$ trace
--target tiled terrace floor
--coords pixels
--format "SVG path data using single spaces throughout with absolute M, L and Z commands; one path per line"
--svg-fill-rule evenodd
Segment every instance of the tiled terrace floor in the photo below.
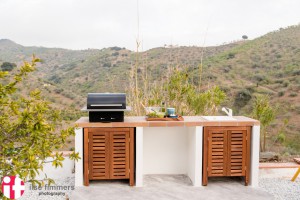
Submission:
M 133 187 L 129 187 L 127 181 L 103 181 L 91 182 L 89 187 L 77 187 L 72 194 L 70 199 L 75 200 L 149 200 L 215 200 L 219 199 L 226 200 L 249 200 L 266 200 L 273 199 L 273 196 L 259 188 L 245 187 L 242 180 L 238 178 L 228 178 L 210 179 L 207 187 L 193 187 L 188 177 L 183 175 L 149 175 L 144 177 L 144 187 L 140 188 Z

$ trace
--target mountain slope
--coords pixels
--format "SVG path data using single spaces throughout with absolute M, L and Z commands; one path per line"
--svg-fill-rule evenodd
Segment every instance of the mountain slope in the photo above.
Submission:
M 273 105 L 279 104 L 278 116 L 278 120 L 272 124 L 273 130 L 269 137 L 273 136 L 271 140 L 276 141 L 279 133 L 282 129 L 286 135 L 285 145 L 292 149 L 293 148 L 300 150 L 300 92 L 300 26 L 292 26 L 287 28 L 272 32 L 254 40 L 248 41 L 241 45 L 235 47 L 230 50 L 208 59 L 205 62 L 204 74 L 206 81 L 212 84 L 221 85 L 230 97 L 227 105 L 233 107 L 236 114 L 244 114 L 251 113 L 251 106 L 255 95 L 260 94 L 269 94 Z M 282 122 L 288 120 L 287 126 Z
M 219 85 L 227 93 L 228 99 L 226 106 L 234 108 L 234 115 L 250 115 L 251 107 L 256 94 L 269 94 L 273 104 L 280 104 L 278 120 L 272 124 L 270 136 L 275 142 L 279 130 L 283 130 L 287 136 L 284 144 L 287 148 L 288 153 L 293 153 L 293 149 L 300 151 L 300 99 L 299 91 L 300 87 L 300 26 L 293 26 L 272 32 L 253 40 L 247 40 L 220 46 L 203 48 L 195 46 L 191 47 L 155 48 L 138 54 L 139 62 L 138 68 L 139 78 L 146 73 L 151 83 L 164 77 L 169 66 L 179 66 L 187 68 L 195 84 L 199 84 L 198 69 L 203 52 L 203 68 L 201 84 L 203 88 L 214 85 Z M 33 53 L 43 60 L 38 69 L 28 80 L 28 89 L 38 87 L 47 92 L 47 97 L 59 107 L 70 111 L 78 109 L 85 104 L 87 92 L 124 92 L 129 84 L 130 71 L 134 66 L 137 54 L 124 48 L 114 47 L 99 50 L 92 49 L 77 51 L 55 48 L 31 47 L 25 47 L 8 40 L 0 40 L 0 63 L 6 61 L 19 63 L 25 59 L 29 59 Z M 65 115 L 72 115 L 71 120 L 79 116 L 76 112 L 72 114 L 68 113 Z M 287 125 L 283 125 L 284 118 L 289 121 Z

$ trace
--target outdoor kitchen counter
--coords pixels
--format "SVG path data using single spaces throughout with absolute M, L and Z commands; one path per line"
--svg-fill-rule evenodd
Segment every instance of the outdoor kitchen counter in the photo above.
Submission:
M 78 126 L 75 130 L 75 150 L 81 158 L 85 156 L 84 150 L 89 151 L 85 148 L 84 141 L 88 141 L 85 130 L 101 127 L 106 128 L 134 128 L 134 139 L 135 147 L 134 151 L 135 159 L 135 187 L 143 187 L 143 175 L 156 174 L 186 174 L 192 182 L 193 186 L 202 187 L 202 174 L 203 156 L 206 152 L 203 152 L 204 131 L 205 127 L 224 127 L 224 130 L 243 128 L 247 127 L 251 127 L 250 150 L 251 159 L 250 160 L 250 185 L 254 187 L 258 186 L 259 147 L 260 135 L 260 125 L 259 121 L 243 116 L 234 116 L 235 120 L 228 121 L 222 120 L 214 121 L 210 121 L 200 116 L 183 116 L 184 121 L 147 121 L 145 116 L 128 116 L 124 118 L 124 122 L 112 122 L 108 123 L 94 122 L 89 122 L 89 117 L 82 117 L 74 123 Z M 75 163 L 75 186 L 83 186 L 83 174 L 84 164 L 83 159 Z
M 144 116 L 128 116 L 130 117 L 125 117 L 124 122 L 115 122 L 107 123 L 93 122 L 89 122 L 89 118 L 87 117 L 82 117 L 77 121 L 74 123 L 79 127 L 86 127 L 84 128 L 93 127 L 181 127 L 204 126 L 252 126 L 256 125 L 258 126 L 260 125 L 259 121 L 247 117 L 241 116 L 233 116 L 237 120 L 231 121 L 221 121 L 223 120 L 215 121 L 211 121 L 207 120 L 200 116 L 183 116 L 184 120 L 185 121 L 146 121 L 146 117 Z

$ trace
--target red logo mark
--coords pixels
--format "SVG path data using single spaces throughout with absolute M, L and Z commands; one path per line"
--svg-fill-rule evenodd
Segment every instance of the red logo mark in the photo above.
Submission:
M 24 183 L 19 177 L 15 176 L 4 176 L 2 180 L 2 191 L 4 196 L 11 199 L 16 199 L 22 196 L 25 190 L 25 186 Z

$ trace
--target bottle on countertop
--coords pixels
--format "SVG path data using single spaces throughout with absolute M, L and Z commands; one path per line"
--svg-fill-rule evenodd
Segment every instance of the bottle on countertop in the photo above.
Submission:
M 162 102 L 161 107 L 161 112 L 165 113 L 166 111 L 165 102 Z

